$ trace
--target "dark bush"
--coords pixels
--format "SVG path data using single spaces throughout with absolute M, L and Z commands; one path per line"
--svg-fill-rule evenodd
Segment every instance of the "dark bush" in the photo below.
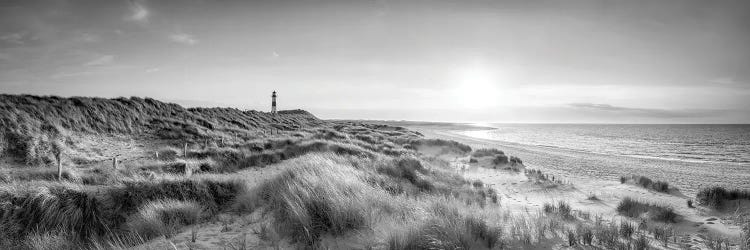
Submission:
M 625 183 L 631 180 L 636 184 L 644 188 L 651 189 L 658 192 L 669 193 L 669 185 L 667 182 L 659 181 L 654 181 L 649 178 L 642 176 L 634 175 L 629 176 L 620 176 L 620 183 Z
M 698 204 L 709 207 L 714 208 L 721 208 L 725 201 L 730 200 L 735 200 L 742 199 L 746 200 L 750 199 L 750 190 L 746 190 L 734 189 L 728 190 L 723 187 L 715 186 L 701 189 L 696 195 L 696 199 Z
M 472 185 L 476 188 L 480 188 L 484 187 L 484 183 L 480 180 L 474 180 L 476 181 L 472 182 Z
M 663 192 L 665 193 L 669 192 L 669 185 L 667 182 L 657 181 L 651 185 L 651 187 L 652 189 L 659 192 Z
M 471 155 L 472 157 L 476 157 L 477 158 L 491 156 L 500 155 L 504 155 L 504 152 L 494 148 L 482 148 L 474 151 Z
M 626 197 L 621 200 L 616 209 L 619 214 L 633 218 L 637 218 L 641 216 L 641 214 L 648 212 L 649 218 L 656 221 L 665 222 L 676 222 L 677 215 L 672 208 L 660 206 L 643 202 L 638 201 L 630 198 L 631 197 Z
M 492 159 L 493 164 L 498 165 L 503 164 L 507 164 L 511 161 L 509 161 L 509 157 L 505 155 L 497 155 Z
M 621 222 L 620 225 L 620 231 L 619 229 L 620 235 L 621 237 L 629 239 L 633 234 L 635 232 L 635 228 L 631 223 L 627 222 Z

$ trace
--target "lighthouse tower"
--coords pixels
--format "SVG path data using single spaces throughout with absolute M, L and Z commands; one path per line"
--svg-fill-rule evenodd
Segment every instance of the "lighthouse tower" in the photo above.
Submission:
M 276 114 L 277 112 L 276 100 L 277 94 L 276 96 L 276 91 L 273 91 L 272 96 L 272 107 L 271 112 L 272 114 Z

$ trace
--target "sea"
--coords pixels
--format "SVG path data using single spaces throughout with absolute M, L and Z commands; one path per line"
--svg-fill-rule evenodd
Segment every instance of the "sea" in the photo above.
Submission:
M 602 154 L 661 159 L 677 161 L 714 163 L 726 163 L 750 166 L 750 124 L 734 125 L 682 124 L 661 124 L 657 125 L 647 124 L 481 124 L 495 129 L 464 131 L 458 133 L 472 137 L 528 145 L 557 148 Z

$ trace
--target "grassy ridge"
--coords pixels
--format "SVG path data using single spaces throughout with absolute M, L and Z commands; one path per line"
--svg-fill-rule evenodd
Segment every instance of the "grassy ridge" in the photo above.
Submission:
M 49 164 L 56 161 L 56 153 L 72 146 L 71 133 L 147 135 L 168 139 L 193 140 L 204 138 L 235 138 L 246 139 L 270 129 L 291 131 L 324 123 L 309 113 L 301 110 L 282 111 L 277 115 L 268 113 L 227 108 L 184 108 L 176 104 L 164 103 L 153 99 L 136 97 L 111 99 L 80 97 L 64 98 L 52 96 L 45 97 L 26 95 L 0 95 L 0 156 L 11 156 L 29 164 Z

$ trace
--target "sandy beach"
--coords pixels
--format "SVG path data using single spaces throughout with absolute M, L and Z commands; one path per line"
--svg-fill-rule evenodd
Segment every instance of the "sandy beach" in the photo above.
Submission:
M 671 160 L 640 158 L 635 157 L 600 154 L 556 148 L 529 145 L 470 137 L 458 133 L 463 131 L 493 129 L 464 124 L 396 123 L 391 124 L 404 126 L 417 131 L 428 137 L 442 138 L 459 141 L 475 148 L 498 148 L 509 154 L 520 157 L 528 167 L 541 169 L 545 171 L 571 179 L 594 181 L 589 179 L 609 181 L 616 181 L 620 176 L 635 174 L 647 176 L 656 179 L 666 181 L 679 188 L 684 195 L 691 197 L 702 187 L 720 184 L 740 188 L 750 188 L 750 169 L 743 165 L 720 163 L 701 163 Z

